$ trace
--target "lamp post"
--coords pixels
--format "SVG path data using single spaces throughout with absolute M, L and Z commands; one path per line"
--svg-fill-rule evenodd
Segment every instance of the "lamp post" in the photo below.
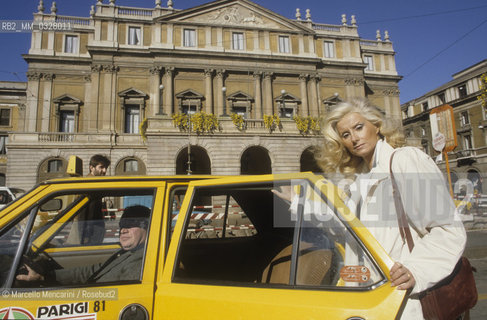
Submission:
M 225 87 L 226 86 L 222 87 L 223 105 L 223 112 L 222 116 L 228 116 L 227 112 L 226 103 L 226 92 L 227 88 Z
M 159 108 L 158 115 L 163 115 L 165 114 L 163 110 L 163 92 L 164 86 L 165 85 L 161 84 L 159 86 L 159 97 L 160 95 Z

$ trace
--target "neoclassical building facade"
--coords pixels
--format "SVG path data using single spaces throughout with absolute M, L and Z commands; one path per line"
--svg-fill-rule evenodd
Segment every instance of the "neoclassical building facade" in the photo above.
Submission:
M 69 155 L 76 155 L 84 160 L 86 173 L 90 155 L 97 153 L 105 154 L 113 161 L 108 174 L 136 174 L 165 175 L 195 173 L 207 173 L 216 175 L 289 172 L 314 169 L 311 148 L 320 143 L 319 120 L 338 101 L 357 96 L 367 97 L 392 117 L 401 118 L 398 85 L 400 79 L 395 66 L 395 53 L 387 31 L 383 35 L 378 31 L 374 40 L 365 40 L 359 37 L 356 17 L 343 15 L 337 24 L 314 23 L 310 12 L 295 11 L 295 19 L 289 19 L 248 0 L 218 0 L 188 9 L 175 9 L 172 0 L 164 4 L 156 0 L 153 8 L 135 8 L 118 6 L 114 0 L 105 3 L 100 0 L 91 8 L 89 17 L 61 16 L 54 1 L 48 13 L 41 0 L 34 16 L 34 29 L 29 52 L 23 56 L 28 63 L 27 100 L 25 110 L 25 129 L 10 133 L 7 172 L 7 182 L 27 188 L 44 179 L 63 176 Z M 46 23 L 56 26 L 56 30 L 45 30 Z

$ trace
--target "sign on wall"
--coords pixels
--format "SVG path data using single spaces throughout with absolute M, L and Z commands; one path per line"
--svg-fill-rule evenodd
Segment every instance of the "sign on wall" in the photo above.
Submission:
M 433 139 L 440 137 L 443 139 L 440 135 L 444 135 L 444 149 L 439 151 L 449 152 L 454 150 L 457 146 L 457 136 L 456 132 L 453 112 L 453 108 L 449 105 L 445 105 L 432 109 L 430 113 L 430 122 L 432 135 Z

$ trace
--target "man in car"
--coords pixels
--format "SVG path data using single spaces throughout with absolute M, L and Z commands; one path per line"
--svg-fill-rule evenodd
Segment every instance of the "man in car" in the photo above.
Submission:
M 25 265 L 28 273 L 16 275 L 17 280 L 28 281 L 39 281 L 56 282 L 62 284 L 77 284 L 97 282 L 108 282 L 130 280 L 138 280 L 140 276 L 147 233 L 150 215 L 150 209 L 144 206 L 138 205 L 126 207 L 119 223 L 120 229 L 119 241 L 122 248 L 110 257 L 106 262 L 92 265 L 65 269 L 52 270 L 43 275 L 35 271 L 32 267 Z

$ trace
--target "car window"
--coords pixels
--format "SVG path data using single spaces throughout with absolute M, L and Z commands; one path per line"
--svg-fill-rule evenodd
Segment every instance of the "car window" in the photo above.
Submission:
M 7 204 L 13 200 L 12 197 L 8 191 L 4 190 L 0 190 L 0 204 Z
M 154 189 L 128 189 L 124 190 L 103 190 L 63 193 L 52 195 L 31 211 L 30 216 L 34 218 L 25 246 L 23 258 L 17 269 L 17 274 L 28 274 L 28 266 L 44 277 L 44 284 L 33 281 L 16 281 L 14 286 L 21 287 L 76 285 L 94 282 L 128 281 L 140 279 L 144 250 L 149 228 L 152 205 L 155 193 Z M 128 249 L 127 243 L 134 239 L 134 246 Z M 143 219 L 139 216 L 143 211 Z M 121 232 L 121 227 L 126 229 Z
M 0 287 L 6 287 L 10 270 L 11 270 L 14 262 L 15 256 L 25 232 L 29 220 L 29 216 L 24 214 L 20 221 L 15 221 L 10 225 L 4 228 L 0 232 Z
M 340 288 L 365 288 L 384 280 L 383 276 L 362 245 L 336 215 L 335 209 L 328 204 L 326 197 L 322 197 L 320 190 L 313 190 L 312 185 L 302 179 L 297 181 L 282 181 L 277 184 L 248 184 L 243 186 L 201 187 L 196 188 L 190 208 L 190 212 L 187 216 L 175 266 L 173 282 L 223 284 L 268 286 Z M 272 192 L 282 188 L 293 190 L 294 198 L 284 199 Z M 313 209 L 317 211 L 316 215 L 312 214 Z
M 198 197 L 193 203 L 191 210 L 190 221 L 185 234 L 185 239 L 223 238 L 238 237 L 250 237 L 256 235 L 257 231 L 248 217 L 235 199 L 228 193 L 223 195 L 210 195 L 202 197 Z

